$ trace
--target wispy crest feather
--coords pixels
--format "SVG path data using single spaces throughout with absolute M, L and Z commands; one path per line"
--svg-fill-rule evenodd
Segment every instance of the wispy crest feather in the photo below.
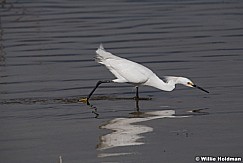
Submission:
M 177 81 L 178 77 L 172 76 L 163 76 L 163 81 L 165 81 L 167 83 L 171 81 L 173 81 L 175 84 Z

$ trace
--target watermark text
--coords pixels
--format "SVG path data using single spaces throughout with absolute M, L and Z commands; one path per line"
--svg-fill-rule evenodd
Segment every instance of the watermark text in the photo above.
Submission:
M 195 159 L 195 161 L 200 162 L 242 162 L 242 157 L 238 157 L 226 156 L 216 156 L 218 157 L 210 156 L 196 156 Z

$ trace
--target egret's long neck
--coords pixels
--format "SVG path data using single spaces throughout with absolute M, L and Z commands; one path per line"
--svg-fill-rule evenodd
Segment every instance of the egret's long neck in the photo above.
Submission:
M 143 85 L 146 85 L 154 87 L 161 90 L 167 91 L 171 91 L 175 88 L 175 84 L 174 82 L 170 82 L 166 83 L 158 77 L 156 75 L 152 77 Z

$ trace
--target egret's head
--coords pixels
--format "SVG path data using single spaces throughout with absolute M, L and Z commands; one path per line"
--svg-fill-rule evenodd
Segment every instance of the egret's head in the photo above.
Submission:
M 193 87 L 194 83 L 189 79 L 184 77 L 179 77 L 177 82 L 180 84 L 184 85 L 188 87 Z
M 184 77 L 180 77 L 179 82 L 179 83 L 184 85 L 188 87 L 192 87 L 197 88 L 207 93 L 210 93 L 208 91 L 196 85 L 189 79 Z

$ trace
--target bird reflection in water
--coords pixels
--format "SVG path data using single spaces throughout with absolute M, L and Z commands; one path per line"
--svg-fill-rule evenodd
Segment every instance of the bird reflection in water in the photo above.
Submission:
M 98 145 L 97 144 L 97 149 L 102 151 L 103 150 L 110 149 L 110 148 L 126 146 L 141 145 L 145 143 L 140 139 L 144 137 L 140 134 L 142 134 L 154 131 L 152 127 L 151 127 L 139 124 L 139 122 L 143 122 L 156 119 L 169 118 L 180 118 L 189 117 L 187 116 L 176 116 L 175 114 L 175 110 L 160 110 L 162 111 L 157 111 L 147 112 L 143 114 L 143 118 L 116 118 L 107 122 L 107 123 L 99 127 L 102 129 L 105 129 L 112 130 L 112 132 L 108 134 L 101 136 L 99 141 L 100 141 Z M 119 155 L 119 153 L 112 154 L 108 153 L 102 153 L 98 155 L 100 156 L 98 157 L 105 157 L 113 155 Z M 120 155 L 124 155 L 124 153 L 120 153 Z M 128 154 L 132 154 L 130 153 L 125 153 Z

